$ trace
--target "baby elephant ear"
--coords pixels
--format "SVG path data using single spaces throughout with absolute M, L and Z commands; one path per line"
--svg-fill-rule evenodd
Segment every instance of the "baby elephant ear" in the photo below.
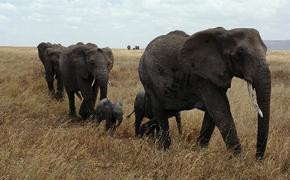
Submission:
M 231 80 L 231 76 L 228 69 L 226 60 L 223 56 L 222 45 L 220 42 L 219 37 L 223 35 L 223 34 L 227 32 L 224 28 L 219 27 L 215 28 L 206 30 L 198 32 L 189 37 L 185 42 L 180 52 L 179 57 L 183 64 L 184 63 L 185 67 L 189 68 L 188 71 L 206 80 L 210 81 L 219 87 L 226 88 L 230 87 Z
M 112 107 L 113 105 L 111 101 L 109 99 L 105 98 L 106 99 L 102 99 L 102 100 L 104 104 L 104 106 L 107 106 Z

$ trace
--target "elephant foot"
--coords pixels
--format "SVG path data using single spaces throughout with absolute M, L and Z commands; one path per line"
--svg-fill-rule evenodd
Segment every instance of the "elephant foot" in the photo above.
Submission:
M 160 137 L 159 138 L 159 143 L 158 141 L 159 147 L 159 149 L 163 149 L 165 151 L 169 149 L 171 145 L 171 139 L 168 132 L 166 133 L 162 133 Z
M 229 149 L 231 153 L 235 156 L 239 155 L 241 152 L 241 146 L 242 145 L 238 144 Z
M 197 140 L 197 144 L 199 148 L 199 149 L 203 149 L 207 148 L 209 144 L 209 140 L 203 139 L 205 138 L 198 137 Z
M 144 136 L 155 137 L 156 132 L 158 127 L 156 123 L 157 122 L 155 122 L 151 120 L 149 120 L 149 121 L 141 125 L 139 132 L 139 134 L 142 138 Z
M 79 113 L 79 115 L 83 118 L 81 119 L 86 120 L 89 119 L 91 117 L 89 113 L 85 111 L 80 110 Z
M 76 119 L 77 117 L 76 113 L 69 113 L 68 116 L 69 119 Z

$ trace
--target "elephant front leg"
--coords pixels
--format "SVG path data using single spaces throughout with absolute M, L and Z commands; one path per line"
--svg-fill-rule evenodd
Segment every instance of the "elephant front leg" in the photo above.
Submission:
M 116 130 L 116 125 L 115 127 L 116 120 L 108 119 L 106 119 L 106 123 L 105 128 L 106 130 L 109 134 L 110 135 L 112 136 Z
M 209 116 L 208 112 L 206 111 L 204 115 L 204 117 L 199 137 L 197 138 L 197 142 L 198 146 L 202 148 L 206 148 L 208 145 L 211 137 L 214 130 L 215 126 L 213 119 Z
M 93 116 L 95 100 L 96 96 L 96 92 L 95 90 L 96 86 L 94 85 L 92 88 L 91 83 L 83 81 L 81 81 L 80 84 L 81 89 L 81 93 L 83 97 L 83 100 L 80 108 L 79 113 L 84 120 L 89 118 L 92 114 Z
M 90 98 L 91 99 L 84 98 L 82 103 L 80 107 L 79 113 L 83 120 L 85 120 L 89 118 L 91 114 L 92 115 L 93 114 L 92 99 Z
M 46 79 L 48 87 L 49 94 L 52 96 L 54 96 L 54 92 L 55 94 L 54 89 L 53 83 L 54 79 L 54 74 L 50 72 L 46 72 Z
M 211 117 L 214 123 L 218 128 L 221 133 L 228 150 L 229 150 L 235 154 L 239 154 L 241 150 L 241 147 L 239 139 L 237 135 L 236 127 L 235 126 L 232 115 L 230 111 L 230 106 L 226 95 L 226 91 L 223 89 L 218 88 L 213 85 L 209 84 L 205 84 L 207 85 L 201 89 L 203 99 L 210 117 Z M 211 126 L 207 132 L 207 136 L 209 136 L 212 127 Z
M 72 91 L 67 91 L 69 102 L 69 117 L 71 118 L 75 118 L 76 116 L 75 101 L 74 92 Z
M 57 81 L 57 91 L 55 95 L 56 100 L 61 101 L 63 101 L 64 96 L 63 92 L 64 88 L 63 87 L 63 83 L 61 75 L 59 71 L 58 71 L 56 75 Z

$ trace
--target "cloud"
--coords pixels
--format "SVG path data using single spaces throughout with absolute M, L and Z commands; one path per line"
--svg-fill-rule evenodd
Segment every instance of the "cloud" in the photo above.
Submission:
M 6 36 L 0 40 L 0 44 L 9 45 L 35 45 L 40 41 L 53 41 L 63 43 L 67 45 L 73 43 L 80 41 L 91 41 L 105 46 L 124 47 L 128 44 L 138 44 L 144 47 L 149 42 L 158 35 L 166 33 L 171 30 L 180 29 L 185 31 L 190 34 L 211 27 L 222 26 L 226 28 L 245 27 L 254 27 L 260 31 L 264 39 L 290 39 L 290 21 L 289 23 L 290 14 L 289 10 L 290 4 L 289 0 L 221 0 L 194 0 L 190 1 L 186 0 L 81 0 L 33 0 L 29 1 L 19 0 L 11 0 L 6 2 L 0 3 L 0 26 L 4 28 L 0 32 Z M 21 31 L 17 31 L 17 27 L 21 27 Z
M 0 3 L 0 12 L 7 11 L 16 11 L 17 8 L 15 8 L 17 7 L 10 3 L 5 2 L 7 3 Z

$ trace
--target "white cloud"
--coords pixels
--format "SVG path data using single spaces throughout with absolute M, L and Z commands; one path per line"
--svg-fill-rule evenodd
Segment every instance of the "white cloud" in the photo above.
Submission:
M 0 1 L 0 12 L 7 11 L 16 11 L 17 8 L 15 8 L 17 7 L 12 4 L 10 3 L 5 2 L 7 3 L 1 3 Z
M 0 3 L 0 26 L 4 28 L 0 32 L 4 33 L 6 38 L 0 40 L 0 44 L 25 45 L 35 45 L 41 40 L 53 41 L 68 44 L 80 41 L 90 41 L 99 43 L 100 45 L 118 47 L 124 47 L 128 44 L 139 44 L 144 47 L 150 41 L 157 36 L 172 30 L 179 29 L 183 30 L 190 34 L 203 29 L 218 26 L 222 26 L 227 28 L 244 27 L 254 27 L 260 31 L 264 39 L 290 39 L 290 14 L 289 10 L 290 4 L 290 0 L 218 0 L 194 0 L 190 1 L 186 0 L 81 0 L 33 0 L 29 1 L 19 0 L 10 0 L 12 1 Z M 21 32 L 17 31 L 12 31 L 9 29 L 17 29 L 17 26 L 22 26 Z

